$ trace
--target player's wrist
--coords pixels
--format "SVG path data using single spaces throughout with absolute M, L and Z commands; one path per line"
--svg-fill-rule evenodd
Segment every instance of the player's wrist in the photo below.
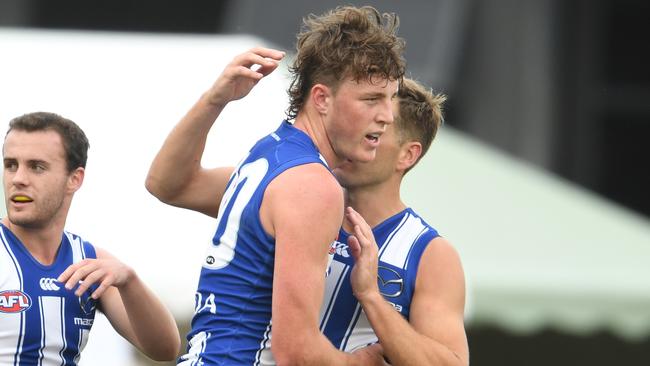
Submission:
M 211 89 L 203 94 L 202 100 L 203 98 L 204 103 L 207 107 L 212 108 L 218 111 L 223 110 L 229 101 L 223 94 L 213 92 Z
M 358 301 L 364 306 L 368 305 L 377 304 L 385 301 L 383 297 L 377 288 L 373 288 L 360 293 L 354 293 Z

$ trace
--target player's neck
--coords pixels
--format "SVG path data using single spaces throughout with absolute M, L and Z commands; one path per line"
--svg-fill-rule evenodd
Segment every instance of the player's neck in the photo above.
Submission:
M 400 195 L 400 185 L 392 183 L 385 182 L 382 184 L 351 189 L 345 191 L 346 205 L 355 208 L 372 228 L 394 215 L 404 210 L 406 206 L 402 201 Z
M 39 262 L 44 265 L 51 265 L 56 258 L 61 241 L 64 223 L 51 222 L 51 223 L 42 227 L 35 228 L 18 225 L 12 223 L 5 217 L 2 222 L 20 241 L 33 257 Z
M 318 148 L 319 152 L 324 158 L 331 170 L 332 169 L 339 165 L 342 160 L 338 157 L 333 149 L 322 120 L 322 116 L 308 106 L 305 106 L 298 114 L 295 119 L 293 125 L 307 134 Z

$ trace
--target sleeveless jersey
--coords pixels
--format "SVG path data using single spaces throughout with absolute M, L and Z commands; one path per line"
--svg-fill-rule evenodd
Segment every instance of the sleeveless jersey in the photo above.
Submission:
M 82 350 L 85 346 L 94 320 L 96 302 L 90 298 L 88 292 L 81 297 L 76 297 L 73 290 L 68 290 L 56 279 L 68 266 L 85 258 L 96 258 L 95 247 L 73 234 L 64 232 L 59 250 L 53 265 L 45 266 L 35 260 L 18 238 L 6 227 L 0 224 L 0 365 L 23 366 L 41 365 L 46 366 L 77 365 Z
M 431 240 L 438 236 L 437 232 L 409 208 L 389 218 L 373 228 L 373 233 L 379 248 L 379 258 L 378 281 L 380 292 L 387 301 L 408 320 L 411 300 L 414 292 L 418 266 L 422 253 Z M 341 229 L 336 245 L 336 251 L 326 281 L 325 295 L 320 313 L 320 328 L 327 338 L 340 350 L 350 352 L 378 341 L 376 336 L 361 306 L 353 294 L 350 279 L 353 259 L 348 250 L 347 239 L 350 234 Z
M 216 232 L 205 256 L 195 297 L 195 312 L 192 322 L 192 329 L 188 336 L 188 352 L 179 359 L 179 365 L 275 365 L 271 351 L 271 315 L 275 244 L 275 239 L 265 232 L 260 220 L 259 211 L 266 188 L 273 179 L 286 170 L 303 164 L 318 163 L 327 166 L 311 139 L 303 132 L 284 120 L 276 131 L 258 141 L 243 161 L 238 165 L 229 181 L 219 209 Z

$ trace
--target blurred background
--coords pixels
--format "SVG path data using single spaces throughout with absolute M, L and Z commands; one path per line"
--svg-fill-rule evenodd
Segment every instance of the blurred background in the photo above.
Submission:
M 0 0 L 0 119 L 4 125 L 14 116 L 38 110 L 54 111 L 78 122 L 90 137 L 91 149 L 87 178 L 70 215 L 67 227 L 131 263 L 171 307 L 185 333 L 192 310 L 193 294 L 202 252 L 212 235 L 212 221 L 197 214 L 164 206 L 148 195 L 143 186 L 148 165 L 170 129 L 233 56 L 258 44 L 292 51 L 302 17 L 344 4 L 369 5 L 400 15 L 400 35 L 406 39 L 409 76 L 448 96 L 445 125 L 422 163 L 408 175 L 403 191 L 406 200 L 458 248 L 465 268 L 468 290 L 467 323 L 472 365 L 650 365 L 650 145 L 650 23 L 644 20 L 650 12 L 650 2 L 639 0 L 537 0 L 317 1 L 198 0 L 187 2 L 164 0 L 60 1 Z M 211 165 L 235 164 L 253 141 L 276 126 L 286 107 L 287 76 L 285 67 L 260 84 L 248 98 L 229 106 L 204 162 Z M 87 365 L 148 365 L 99 321 L 82 360 Z

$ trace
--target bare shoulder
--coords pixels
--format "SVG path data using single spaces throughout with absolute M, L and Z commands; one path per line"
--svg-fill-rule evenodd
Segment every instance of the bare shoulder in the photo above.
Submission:
M 428 257 L 430 261 L 433 261 L 433 263 L 443 264 L 451 261 L 460 263 L 460 256 L 456 248 L 452 245 L 450 241 L 443 237 L 439 236 L 430 241 L 427 247 L 424 252 L 423 257 Z
M 303 228 L 307 226 L 313 228 L 314 223 L 327 223 L 322 228 L 328 232 L 328 237 L 330 231 L 337 231 L 343 217 L 343 192 L 341 187 L 328 169 L 319 163 L 312 163 L 298 166 L 287 170 L 276 177 L 268 186 L 265 192 L 260 213 L 261 220 L 266 232 L 275 237 L 279 228 L 291 230 L 291 235 L 299 235 L 297 231 L 301 230 L 309 235 Z
M 464 275 L 460 255 L 456 249 L 446 238 L 440 237 L 435 237 L 429 244 L 422 255 L 418 269 L 418 273 L 416 282 L 416 286 L 422 288 L 422 287 L 443 289 L 449 286 L 464 290 Z

